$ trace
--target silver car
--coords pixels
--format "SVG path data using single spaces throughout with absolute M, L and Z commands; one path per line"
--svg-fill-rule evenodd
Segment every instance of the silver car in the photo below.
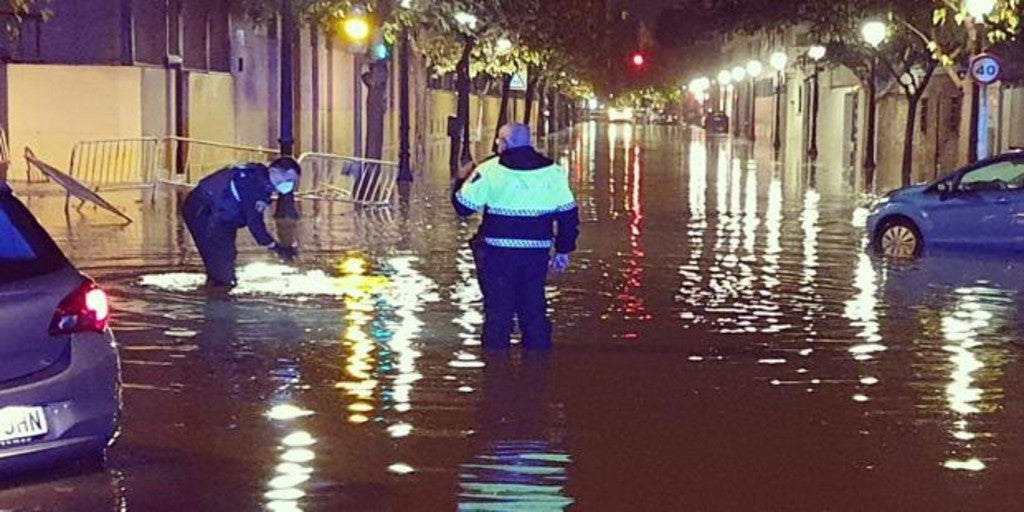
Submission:
M 16 198 L 5 183 L 0 182 L 0 471 L 6 474 L 81 459 L 101 461 L 106 449 L 116 437 L 120 407 L 120 365 L 114 337 L 107 324 L 111 310 L 106 293 L 71 264 L 25 206 Z

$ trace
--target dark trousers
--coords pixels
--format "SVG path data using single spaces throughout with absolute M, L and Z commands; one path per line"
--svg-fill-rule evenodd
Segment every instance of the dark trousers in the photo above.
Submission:
M 536 249 L 509 249 L 492 247 L 476 240 L 472 244 L 479 284 L 483 295 L 485 317 L 482 342 L 485 350 L 509 349 L 514 319 L 518 320 L 519 329 L 522 334 L 523 347 L 527 349 L 545 350 L 551 347 L 551 324 L 547 316 L 547 305 L 545 289 L 549 260 L 549 251 Z
M 213 286 L 232 286 L 236 285 L 235 266 L 237 253 L 236 246 L 237 228 L 216 220 L 207 198 L 203 196 L 201 191 L 192 191 L 185 200 L 182 211 L 184 219 L 203 261 L 207 276 L 207 284 Z

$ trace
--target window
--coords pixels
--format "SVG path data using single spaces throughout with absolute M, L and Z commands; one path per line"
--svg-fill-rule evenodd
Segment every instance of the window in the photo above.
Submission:
M 1024 188 L 1024 160 L 1004 160 L 966 173 L 961 179 L 957 190 L 968 192 L 999 190 L 1015 190 Z
M 66 267 L 68 263 L 63 254 L 53 241 L 28 210 L 16 199 L 8 193 L 0 193 L 0 284 L 13 282 L 53 272 Z
M 0 258 L 3 262 L 26 261 L 34 259 L 35 254 L 22 234 L 13 224 L 6 212 L 0 209 Z

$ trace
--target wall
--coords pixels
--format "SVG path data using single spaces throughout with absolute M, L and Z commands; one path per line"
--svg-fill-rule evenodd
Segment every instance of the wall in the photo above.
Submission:
M 72 147 L 80 140 L 130 137 L 138 137 L 142 132 L 142 69 L 132 67 L 39 65 L 9 64 L 6 92 L 8 96 L 10 144 L 16 163 L 26 145 L 31 146 L 37 156 L 61 169 L 68 169 Z M 14 178 L 19 176 L 17 169 L 20 164 L 15 163 Z M 54 84 L 74 84 L 56 88 Z
M 219 73 L 208 73 L 188 72 L 188 101 L 187 132 L 188 138 L 220 142 L 236 141 L 236 132 L 234 90 L 234 80 L 231 74 Z

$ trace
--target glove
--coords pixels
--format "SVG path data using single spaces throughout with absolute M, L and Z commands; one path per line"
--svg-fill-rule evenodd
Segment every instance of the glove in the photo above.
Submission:
M 284 246 L 277 243 L 274 243 L 270 248 L 278 257 L 287 262 L 293 261 L 298 255 L 297 248 L 290 246 Z
M 552 257 L 549 265 L 550 269 L 556 273 L 563 273 L 569 268 L 570 264 L 570 258 L 569 254 L 558 253 Z

